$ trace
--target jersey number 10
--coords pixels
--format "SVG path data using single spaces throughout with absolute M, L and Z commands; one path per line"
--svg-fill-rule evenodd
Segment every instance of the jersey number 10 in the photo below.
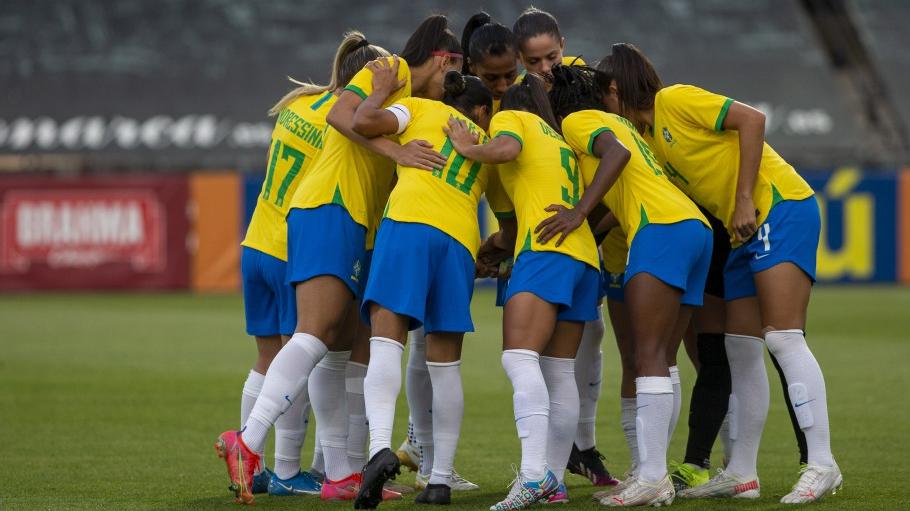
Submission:
M 454 187 L 463 193 L 469 194 L 480 170 L 482 165 L 480 162 L 473 162 L 463 182 L 458 182 L 458 176 L 465 161 L 464 157 L 456 152 L 454 158 L 448 165 L 448 171 L 446 174 L 446 183 Z M 446 137 L 444 145 L 440 153 L 447 161 L 453 151 L 453 146 L 449 137 Z M 441 178 L 444 168 L 433 169 L 433 176 Z

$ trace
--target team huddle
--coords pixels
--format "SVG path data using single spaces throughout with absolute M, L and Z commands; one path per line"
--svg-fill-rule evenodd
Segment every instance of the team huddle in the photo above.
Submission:
M 649 60 L 632 44 L 616 44 L 594 67 L 564 54 L 565 40 L 553 15 L 530 7 L 508 28 L 483 13 L 471 17 L 459 42 L 442 15 L 425 18 L 397 56 L 371 43 L 359 32 L 348 33 L 337 50 L 328 86 L 300 83 L 270 110 L 276 117 L 266 176 L 241 252 L 247 333 L 257 338 L 258 358 L 242 389 L 240 429 L 223 432 L 216 443 L 238 502 L 252 504 L 255 495 L 318 495 L 324 500 L 353 500 L 355 509 L 371 508 L 416 490 L 393 482 L 403 464 L 416 472 L 417 503 L 446 505 L 454 492 L 478 489 L 453 469 L 465 404 L 460 369 L 464 333 L 474 331 L 470 307 L 476 277 L 497 277 L 497 305 L 503 308 L 502 366 L 513 387 L 513 410 L 522 456 L 511 490 L 491 511 L 570 501 L 564 480 L 567 469 L 604 488 L 593 497 L 606 507 L 670 505 L 675 498 L 759 498 L 757 455 L 771 396 L 763 356 L 766 345 L 781 379 L 800 453 L 801 475 L 781 503 L 809 503 L 838 491 L 843 479 L 831 452 L 824 378 L 805 338 L 806 311 L 815 272 L 821 218 L 812 188 L 764 140 L 764 114 L 746 105 L 691 85 L 664 86 Z M 612 477 L 594 443 L 600 389 L 604 299 L 622 362 L 621 419 L 632 462 L 621 481 Z M 681 387 L 675 357 L 683 344 L 696 369 L 684 462 L 668 464 L 668 444 L 680 415 Z M 393 452 L 393 418 L 404 378 L 410 414 L 407 439 Z M 311 407 L 316 418 L 314 461 L 309 472 L 299 467 Z M 498 230 L 482 241 L 477 218 L 483 196 L 498 220 Z M 724 445 L 724 468 L 709 477 L 711 449 L 718 437 Z M 274 469 L 265 468 L 264 445 L 270 429 L 275 429 Z M 400 367 L 406 343 L 410 345 L 405 378 Z

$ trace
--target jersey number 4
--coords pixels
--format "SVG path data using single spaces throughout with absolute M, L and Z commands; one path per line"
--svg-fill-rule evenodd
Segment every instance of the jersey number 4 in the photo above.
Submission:
M 287 192 L 294 180 L 297 176 L 304 162 L 306 155 L 302 152 L 295 149 L 289 146 L 282 144 L 280 140 L 276 140 L 272 148 L 269 166 L 267 171 L 265 183 L 263 187 L 262 198 L 265 200 L 270 200 L 274 176 L 280 153 L 280 157 L 282 161 L 293 160 L 290 168 L 282 180 L 276 194 L 274 201 L 277 207 L 282 207 Z

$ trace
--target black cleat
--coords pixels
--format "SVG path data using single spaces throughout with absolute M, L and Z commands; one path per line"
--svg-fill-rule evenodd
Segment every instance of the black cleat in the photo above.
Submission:
M 421 504 L 446 505 L 451 504 L 451 489 L 448 485 L 442 484 L 428 484 L 418 496 L 416 497 L 415 502 Z
M 371 458 L 361 472 L 361 486 L 354 503 L 354 509 L 375 509 L 381 501 L 384 483 L 400 474 L 400 462 L 397 456 L 388 448 L 384 448 Z
M 613 478 L 602 462 L 604 457 L 593 447 L 584 451 L 579 450 L 575 444 L 573 445 L 567 468 L 572 473 L 585 477 L 591 481 L 594 486 L 614 486 L 620 482 Z

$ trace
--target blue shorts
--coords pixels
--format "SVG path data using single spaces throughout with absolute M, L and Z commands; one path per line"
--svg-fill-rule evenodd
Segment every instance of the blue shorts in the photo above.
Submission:
M 598 318 L 597 306 L 600 283 L 600 275 L 596 269 L 567 255 L 555 252 L 543 251 L 527 251 L 520 254 L 512 271 L 505 298 L 506 303 L 515 295 L 522 292 L 529 292 L 550 303 L 558 305 L 557 321 L 590 321 Z
M 361 306 L 361 317 L 369 324 L 370 303 L 375 303 L 388 310 L 410 318 L 409 331 L 423 326 L 426 333 L 439 332 L 473 332 L 474 328 L 471 316 L 470 305 L 474 288 L 475 262 L 470 252 L 458 241 L 436 228 L 421 223 L 399 222 L 387 218 L 382 221 L 377 234 L 368 281 Z
M 702 221 L 692 219 L 670 224 L 648 224 L 636 234 L 630 246 L 629 259 L 624 278 L 624 286 L 638 273 L 648 273 L 661 281 L 682 291 L 681 305 L 701 306 L 703 302 L 703 295 L 712 253 L 713 233 Z
M 263 337 L 278 335 L 292 335 L 296 327 L 296 304 L 294 288 L 285 282 L 286 265 L 284 261 L 255 249 L 243 246 L 241 256 L 241 264 L 242 286 L 247 335 Z
M 367 261 L 365 247 L 366 228 L 356 223 L 346 209 L 339 205 L 331 204 L 311 209 L 292 208 L 287 218 L 288 230 L 288 264 L 286 281 L 293 286 L 318 276 L 332 275 L 347 284 L 357 300 L 361 298 L 365 282 L 364 274 Z
M 785 262 L 794 263 L 815 283 L 816 260 L 820 231 L 820 214 L 817 201 L 814 196 L 801 200 L 785 200 L 773 206 L 767 218 L 752 238 L 744 244 L 731 251 L 724 268 L 724 292 L 726 301 L 757 295 L 753 275 Z
M 604 270 L 603 275 L 603 294 L 609 300 L 620 303 L 624 303 L 624 289 L 625 273 L 611 273 Z

